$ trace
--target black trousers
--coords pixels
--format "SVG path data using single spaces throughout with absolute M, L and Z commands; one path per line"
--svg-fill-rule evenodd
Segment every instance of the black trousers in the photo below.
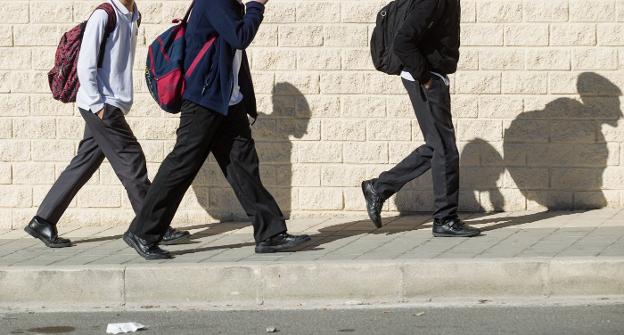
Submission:
M 173 150 L 164 160 L 146 196 L 145 204 L 129 228 L 131 232 L 151 243 L 159 242 L 174 216 L 185 193 L 192 183 L 211 151 L 245 211 L 252 220 L 255 240 L 259 242 L 287 230 L 284 217 L 275 200 L 262 184 L 259 173 L 259 162 L 247 115 L 242 103 L 231 107 L 227 116 L 218 113 L 188 101 L 183 102 L 176 143 Z
M 68 166 L 61 174 L 44 199 L 40 206 L 36 215 L 52 224 L 56 224 L 82 186 L 87 182 L 99 167 L 106 157 L 126 190 L 135 213 L 143 206 L 143 201 L 150 185 L 147 173 L 145 157 L 141 147 L 125 119 L 123 112 L 118 108 L 105 104 L 103 120 L 92 112 L 80 109 L 80 112 L 86 123 L 84 137 L 80 143 L 77 153 Z
M 375 190 L 387 198 L 399 191 L 404 185 L 431 169 L 433 181 L 434 203 L 434 218 L 441 219 L 452 217 L 457 215 L 459 189 L 459 156 L 451 113 L 449 87 L 438 76 L 433 76 L 433 83 L 430 89 L 425 88 L 417 82 L 413 82 L 403 79 L 403 83 L 406 88 L 413 106 L 420 127 L 425 139 L 425 144 L 421 146 L 390 170 L 382 173 L 374 183 Z

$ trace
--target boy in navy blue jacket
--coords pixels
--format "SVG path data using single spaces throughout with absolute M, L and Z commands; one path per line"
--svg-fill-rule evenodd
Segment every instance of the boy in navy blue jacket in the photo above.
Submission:
M 211 151 L 245 210 L 252 220 L 257 253 L 275 252 L 294 248 L 310 240 L 309 236 L 295 236 L 288 234 L 284 216 L 275 200 L 262 184 L 259 174 L 259 163 L 247 115 L 257 118 L 256 101 L 249 66 L 245 50 L 251 43 L 262 21 L 267 0 L 250 0 L 244 6 L 240 0 L 211 0 L 207 1 L 196 1 L 187 27 L 185 68 L 189 68 L 194 59 L 200 56 L 194 72 L 187 80 L 176 143 L 173 150 L 163 162 L 147 194 L 143 207 L 124 236 L 125 241 L 146 259 L 160 259 L 172 257 L 168 252 L 158 247 L 185 193 Z M 208 48 L 207 41 L 216 36 L 214 44 Z

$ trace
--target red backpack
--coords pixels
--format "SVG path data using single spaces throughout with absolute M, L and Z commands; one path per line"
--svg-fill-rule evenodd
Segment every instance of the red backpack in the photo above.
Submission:
M 77 93 L 80 85 L 77 75 L 77 64 L 84 31 L 88 21 L 85 21 L 70 30 L 63 35 L 56 51 L 54 67 L 48 72 L 48 80 L 54 99 L 61 101 L 65 103 L 75 102 Z M 98 62 L 98 69 L 102 65 L 105 47 L 107 40 L 116 27 L 117 21 L 116 11 L 110 3 L 104 3 L 95 8 L 104 10 L 108 15 L 108 19 L 100 51 Z

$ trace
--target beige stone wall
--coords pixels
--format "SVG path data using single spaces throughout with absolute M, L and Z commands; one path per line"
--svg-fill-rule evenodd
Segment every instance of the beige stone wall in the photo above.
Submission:
M 462 208 L 466 210 L 617 207 L 623 206 L 624 168 L 620 157 L 624 141 L 624 131 L 619 126 L 622 113 L 618 88 L 624 88 L 624 0 L 462 0 L 462 55 L 459 73 L 451 77 L 456 130 L 462 157 Z M 400 79 L 375 72 L 369 59 L 368 43 L 377 11 L 384 1 L 308 0 L 270 0 L 264 22 L 250 52 L 261 116 L 254 129 L 262 162 L 262 177 L 285 210 L 297 215 L 341 213 L 364 210 L 358 183 L 392 166 L 423 141 Z M 86 17 L 99 1 L 0 1 L 0 24 L 0 228 L 20 227 L 31 217 L 48 189 L 75 153 L 85 125 L 73 106 L 60 104 L 49 97 L 46 75 L 54 59 L 55 47 L 61 34 Z M 178 120 L 158 110 L 146 91 L 142 75 L 147 43 L 185 9 L 189 1 L 144 0 L 138 2 L 144 14 L 136 65 L 136 105 L 127 118 L 146 152 L 151 177 L 172 146 Z M 110 167 L 106 162 L 78 195 L 63 219 L 63 224 L 125 224 L 133 217 L 125 192 Z M 176 223 L 203 223 L 214 217 L 241 215 L 241 209 L 213 160 L 209 159 L 189 191 L 176 218 Z M 430 175 L 425 175 L 386 204 L 388 211 L 430 210 L 432 203 Z

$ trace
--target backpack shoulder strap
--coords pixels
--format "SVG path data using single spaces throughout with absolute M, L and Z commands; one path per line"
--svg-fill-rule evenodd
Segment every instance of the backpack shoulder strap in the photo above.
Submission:
M 100 53 L 98 59 L 98 67 L 99 69 L 102 65 L 104 57 L 104 52 L 107 41 L 111 34 L 115 30 L 117 23 L 117 15 L 115 10 L 110 3 L 102 3 L 95 9 L 98 10 L 100 9 L 105 11 L 108 16 L 107 23 L 105 31 L 105 34 L 100 47 Z
M 432 21 L 431 22 L 429 27 L 431 28 L 435 26 L 442 18 L 443 15 L 446 8 L 446 0 L 437 0 L 437 2 L 435 10 Z

